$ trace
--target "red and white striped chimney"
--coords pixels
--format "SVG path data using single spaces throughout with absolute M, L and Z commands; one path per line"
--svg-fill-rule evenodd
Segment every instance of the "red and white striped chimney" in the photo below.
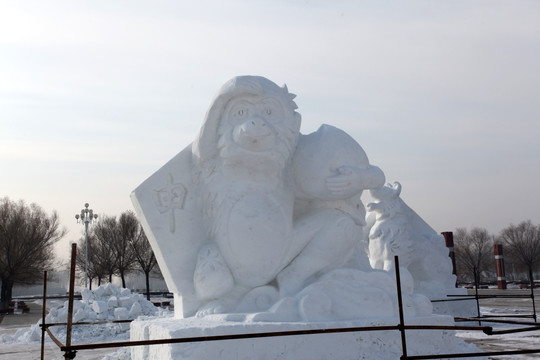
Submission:
M 496 271 L 498 289 L 506 289 L 507 287 L 505 275 L 505 271 L 503 253 L 503 246 L 499 244 L 495 244 L 494 247 L 494 252 Z
M 444 236 L 446 246 L 449 250 L 449 257 L 451 258 L 452 266 L 452 273 L 453 275 L 457 275 L 456 268 L 456 264 L 454 248 L 453 233 L 454 232 L 444 232 L 440 233 Z M 456 288 L 457 286 L 457 281 L 456 283 Z

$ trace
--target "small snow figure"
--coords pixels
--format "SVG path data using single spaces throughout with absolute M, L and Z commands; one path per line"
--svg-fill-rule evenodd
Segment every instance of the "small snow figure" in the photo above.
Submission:
M 455 283 L 455 275 L 452 275 L 452 266 L 443 237 L 434 230 L 400 198 L 401 186 L 397 181 L 392 185 L 388 184 L 380 189 L 370 190 L 371 195 L 378 201 L 367 205 L 368 213 L 366 231 L 369 235 L 369 257 L 371 265 L 374 269 L 390 271 L 394 268 L 394 256 L 399 256 L 400 265 L 408 270 L 413 277 L 415 290 L 426 294 L 431 290 L 447 288 L 453 288 Z

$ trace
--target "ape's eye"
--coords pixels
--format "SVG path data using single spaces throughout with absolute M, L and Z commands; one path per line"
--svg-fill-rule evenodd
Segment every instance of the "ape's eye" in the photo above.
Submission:
M 284 118 L 284 114 L 282 105 L 278 99 L 272 98 L 265 98 L 258 102 L 257 107 L 257 113 L 268 121 L 274 123 L 278 122 Z
M 243 121 L 247 118 L 253 114 L 253 105 L 246 101 L 241 100 L 232 104 L 230 109 L 228 111 L 228 115 L 231 121 Z

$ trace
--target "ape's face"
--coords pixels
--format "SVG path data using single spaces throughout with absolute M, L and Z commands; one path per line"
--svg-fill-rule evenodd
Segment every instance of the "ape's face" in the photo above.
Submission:
M 273 158 L 277 153 L 281 161 L 289 159 L 295 146 L 298 131 L 293 111 L 287 108 L 279 98 L 271 96 L 245 96 L 232 99 L 226 107 L 223 115 L 219 132 L 219 146 L 222 157 L 255 155 L 264 157 L 269 154 Z
M 232 140 L 239 146 L 246 150 L 258 152 L 270 150 L 275 146 L 279 128 L 285 120 L 285 110 L 279 100 L 272 97 L 256 98 L 250 99 L 245 97 L 238 99 L 232 100 L 225 113 L 225 120 L 232 128 Z

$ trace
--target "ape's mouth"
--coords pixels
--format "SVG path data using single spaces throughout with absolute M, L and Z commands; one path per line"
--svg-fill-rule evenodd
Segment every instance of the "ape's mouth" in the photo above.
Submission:
M 236 144 L 242 148 L 249 151 L 256 152 L 262 152 L 271 150 L 276 146 L 275 138 L 270 130 L 263 133 L 257 134 L 250 133 L 241 128 L 236 128 L 233 134 L 233 139 Z

